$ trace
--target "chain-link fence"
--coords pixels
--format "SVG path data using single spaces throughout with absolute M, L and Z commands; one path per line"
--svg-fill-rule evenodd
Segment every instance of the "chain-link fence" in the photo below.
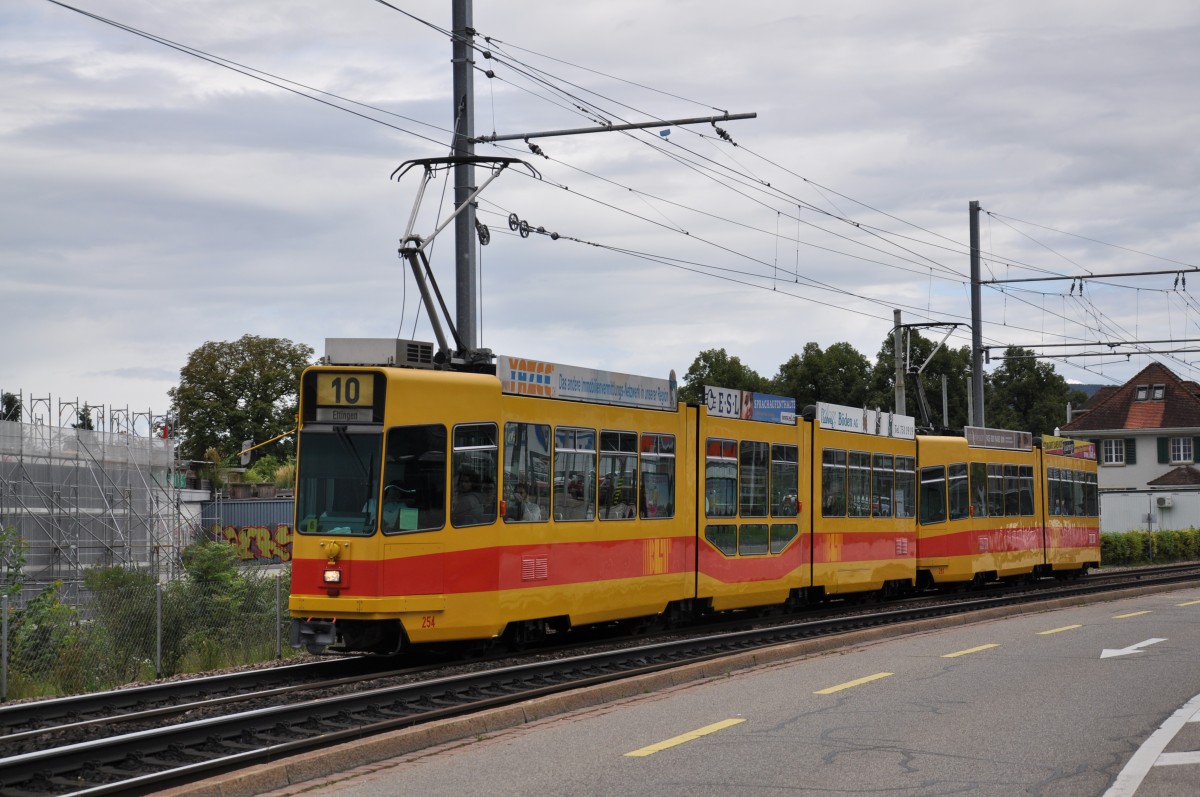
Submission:
M 0 678 L 0 700 L 56 696 L 105 690 L 133 682 L 253 664 L 293 654 L 287 643 L 289 570 L 226 567 L 227 559 L 218 556 L 207 569 L 203 561 L 191 567 L 188 577 L 162 582 L 143 571 L 115 567 L 92 570 L 85 575 L 85 591 L 77 605 L 62 601 L 55 585 L 17 606 L 19 597 L 3 597 Z

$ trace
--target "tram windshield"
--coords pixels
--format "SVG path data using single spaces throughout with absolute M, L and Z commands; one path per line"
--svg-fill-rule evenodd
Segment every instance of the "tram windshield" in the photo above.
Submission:
M 374 506 L 380 476 L 379 466 L 382 435 L 377 432 L 351 434 L 342 426 L 331 430 L 303 431 L 300 436 L 296 495 L 297 531 L 301 533 L 335 535 L 369 535 L 375 531 Z

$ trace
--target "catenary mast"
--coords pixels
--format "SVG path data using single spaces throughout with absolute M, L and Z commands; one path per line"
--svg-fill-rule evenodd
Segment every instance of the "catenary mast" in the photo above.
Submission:
M 453 95 L 454 135 L 452 156 L 469 157 L 474 155 L 474 135 L 473 46 L 474 37 L 472 0 L 452 0 Z M 475 225 L 476 213 L 473 203 L 455 218 L 455 247 L 456 325 L 461 342 L 469 349 L 475 349 L 479 343 L 476 325 L 477 298 L 475 288 L 476 258 Z M 457 163 L 453 169 L 455 207 L 461 206 L 470 196 L 475 187 L 474 166 L 469 163 Z

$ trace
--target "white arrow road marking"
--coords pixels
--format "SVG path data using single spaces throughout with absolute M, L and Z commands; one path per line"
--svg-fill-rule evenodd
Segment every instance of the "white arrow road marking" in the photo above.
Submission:
M 1142 652 L 1142 648 L 1165 641 L 1167 640 L 1163 638 L 1152 638 L 1121 649 L 1103 649 L 1101 655 L 1100 659 L 1126 655 L 1134 653 Z

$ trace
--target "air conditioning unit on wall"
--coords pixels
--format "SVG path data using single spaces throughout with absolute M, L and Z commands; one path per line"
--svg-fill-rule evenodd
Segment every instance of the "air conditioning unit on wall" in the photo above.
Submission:
M 1170 496 L 1156 496 L 1155 503 L 1158 508 L 1171 508 L 1173 505 L 1173 498 Z

